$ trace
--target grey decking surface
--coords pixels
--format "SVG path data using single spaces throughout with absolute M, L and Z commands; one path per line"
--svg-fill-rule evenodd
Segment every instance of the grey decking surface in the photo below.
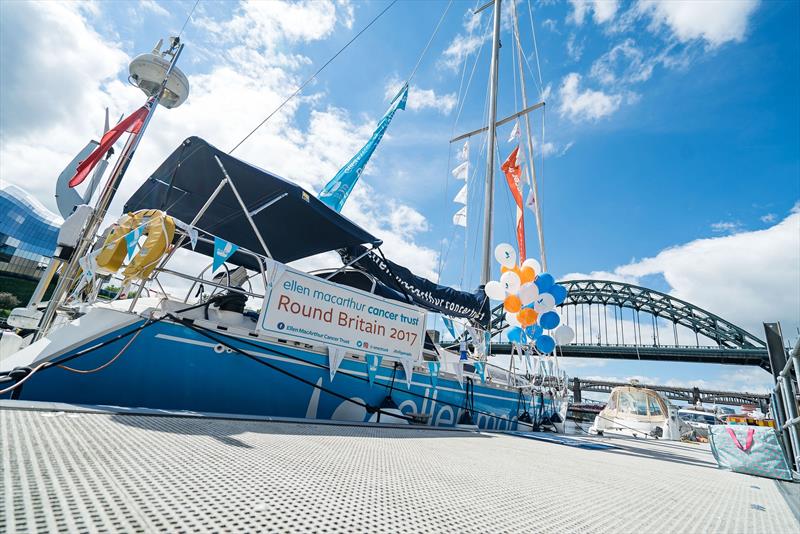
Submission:
M 611 450 L 590 450 L 506 435 L 412 429 L 58 411 L 22 410 L 6 400 L 0 408 L 1 481 L 0 532 L 110 531 L 115 532 L 155 531 L 370 532 L 718 532 L 767 533 L 800 532 L 800 527 L 776 481 L 719 471 L 706 446 L 671 442 L 618 439 L 596 440 L 615 445 Z M 799 499 L 798 484 L 784 485 L 783 491 Z

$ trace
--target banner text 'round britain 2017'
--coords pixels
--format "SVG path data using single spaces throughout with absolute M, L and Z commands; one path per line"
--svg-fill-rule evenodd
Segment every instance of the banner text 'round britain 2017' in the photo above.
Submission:
M 262 330 L 281 338 L 311 343 L 320 343 L 339 347 L 359 353 L 369 353 L 400 360 L 421 360 L 424 340 L 425 312 L 415 307 L 384 299 L 363 291 L 333 283 L 286 267 L 267 290 L 259 323 Z

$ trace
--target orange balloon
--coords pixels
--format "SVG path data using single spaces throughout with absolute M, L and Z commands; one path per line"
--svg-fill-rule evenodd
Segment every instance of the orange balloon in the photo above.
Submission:
M 515 313 L 521 310 L 521 303 L 520 298 L 515 295 L 508 295 L 504 301 L 504 309 L 511 313 Z
M 538 315 L 536 311 L 530 308 L 523 308 L 518 312 L 517 318 L 521 325 L 525 327 L 535 324 L 538 317 Z
M 534 269 L 528 266 L 526 266 L 521 268 L 519 276 L 520 278 L 521 284 L 529 283 L 534 281 L 536 276 Z

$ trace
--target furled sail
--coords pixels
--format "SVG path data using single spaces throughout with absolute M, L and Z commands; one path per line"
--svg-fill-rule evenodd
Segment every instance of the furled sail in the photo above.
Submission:
M 335 176 L 323 188 L 318 195 L 319 199 L 335 211 L 340 212 L 369 160 L 385 133 L 394 115 L 398 109 L 405 109 L 408 96 L 408 85 L 407 83 L 393 101 L 385 114 L 379 122 L 376 129 L 369 140 L 349 162 L 337 172 Z
M 375 277 L 379 283 L 405 296 L 407 300 L 426 309 L 454 317 L 466 318 L 483 324 L 487 323 L 489 316 L 489 301 L 481 288 L 473 294 L 437 284 L 423 277 L 415 275 L 408 269 L 384 258 L 374 251 L 368 251 L 365 247 L 357 245 L 339 251 L 344 263 L 349 263 L 358 258 L 352 265 Z

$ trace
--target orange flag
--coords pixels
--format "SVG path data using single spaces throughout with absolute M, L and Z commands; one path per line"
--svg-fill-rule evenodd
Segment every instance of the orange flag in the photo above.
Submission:
M 504 173 L 511 192 L 516 204 L 516 230 L 519 254 L 520 258 L 520 264 L 525 260 L 526 255 L 522 187 L 523 187 L 521 179 L 522 170 L 517 159 L 519 151 L 519 146 L 517 146 L 502 165 L 501 168 Z

